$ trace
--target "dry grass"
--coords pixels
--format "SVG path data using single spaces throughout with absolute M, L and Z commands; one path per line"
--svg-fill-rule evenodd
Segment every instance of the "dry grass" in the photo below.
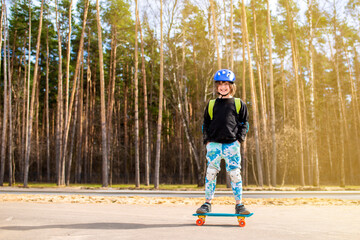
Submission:
M 199 205 L 203 203 L 203 198 L 190 198 L 168 197 L 140 197 L 136 196 L 132 197 L 96 196 L 74 195 L 41 195 L 19 194 L 0 194 L 0 202 L 25 202 L 48 203 L 67 203 L 90 204 L 119 204 L 154 205 Z M 347 205 L 356 206 L 360 206 L 360 200 L 342 200 L 336 199 L 314 198 L 281 198 L 259 199 L 246 198 L 243 202 L 247 205 L 265 205 L 263 206 L 272 205 L 281 206 L 304 205 L 326 206 L 331 205 L 342 206 Z M 235 200 L 231 197 L 218 197 L 213 200 L 213 204 L 226 205 L 233 205 Z

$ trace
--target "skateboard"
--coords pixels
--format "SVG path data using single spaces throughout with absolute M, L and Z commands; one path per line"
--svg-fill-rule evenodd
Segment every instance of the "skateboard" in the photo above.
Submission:
M 245 227 L 246 223 L 245 224 L 245 219 L 246 217 L 250 217 L 254 214 L 252 213 L 251 213 L 247 215 L 239 214 L 221 213 L 203 213 L 197 214 L 193 214 L 193 216 L 197 216 L 198 218 L 196 221 L 196 225 L 200 226 L 204 225 L 205 221 L 205 219 L 207 216 L 222 217 L 237 217 L 238 221 L 240 227 Z

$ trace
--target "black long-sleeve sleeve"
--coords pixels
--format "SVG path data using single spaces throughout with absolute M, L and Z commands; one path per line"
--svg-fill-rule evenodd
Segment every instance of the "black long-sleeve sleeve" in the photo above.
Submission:
M 239 142 L 244 142 L 246 138 L 246 135 L 248 131 L 249 127 L 248 119 L 249 117 L 247 108 L 246 104 L 242 101 L 241 102 L 241 108 L 238 115 L 238 119 L 239 123 L 238 127 L 237 140 L 241 141 Z
M 203 142 L 205 145 L 208 141 L 209 143 L 208 131 L 209 133 L 209 126 L 211 122 L 211 121 L 208 111 L 209 104 L 207 104 L 207 105 L 204 112 L 204 119 L 202 128 L 203 134 Z

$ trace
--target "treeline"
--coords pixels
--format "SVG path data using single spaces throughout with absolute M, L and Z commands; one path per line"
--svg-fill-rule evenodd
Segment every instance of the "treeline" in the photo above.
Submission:
M 101 182 L 105 187 L 114 183 L 154 184 L 156 189 L 160 183 L 191 183 L 204 184 L 206 161 L 201 129 L 205 106 L 213 97 L 213 75 L 218 69 L 225 68 L 233 70 L 236 76 L 237 95 L 247 103 L 250 115 L 250 129 L 246 141 L 242 146 L 242 171 L 244 184 L 280 186 L 286 184 L 319 186 L 329 184 L 342 186 L 360 184 L 360 118 L 359 95 L 360 82 L 359 45 L 360 2 L 351 0 L 339 1 L 308 0 L 305 4 L 290 0 L 228 1 L 222 0 L 199 1 L 183 0 L 156 1 L 96 0 L 57 0 L 53 1 L 14 0 L 1 2 L 0 41 L 1 56 L 0 110 L 1 150 L 0 184 L 20 182 L 27 186 L 29 182 L 55 182 L 59 185 Z M 226 183 L 226 176 L 222 171 L 217 182 Z

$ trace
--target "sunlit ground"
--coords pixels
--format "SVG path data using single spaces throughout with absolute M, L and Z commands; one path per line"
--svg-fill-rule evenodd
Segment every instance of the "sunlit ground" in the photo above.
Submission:
M 148 205 L 201 205 L 205 201 L 201 198 L 164 197 L 141 197 L 137 196 L 129 197 L 119 196 L 121 197 L 107 196 L 96 196 L 74 195 L 57 195 L 25 194 L 0 194 L 0 202 L 22 202 L 51 203 L 62 203 L 95 204 L 125 204 Z M 269 206 L 273 205 L 278 206 L 307 205 L 312 205 L 321 206 L 326 205 L 347 206 L 351 205 L 356 206 L 360 206 L 360 200 L 344 200 L 336 199 L 314 198 L 271 198 L 261 199 L 257 198 L 255 199 L 247 198 L 243 200 L 245 205 L 260 205 Z M 233 205 L 234 201 L 233 197 L 215 197 L 212 202 L 215 205 Z
M 109 185 L 108 188 L 103 188 L 101 184 L 71 184 L 68 186 L 58 186 L 54 183 L 29 183 L 28 186 L 30 188 L 70 188 L 83 189 L 128 189 L 132 190 L 135 189 L 150 190 L 154 189 L 154 185 L 147 186 L 142 183 L 139 188 L 136 188 L 134 184 L 117 184 Z M 277 191 L 286 190 L 290 191 L 299 190 L 321 190 L 325 191 L 348 190 L 360 190 L 360 186 L 348 185 L 344 187 L 340 187 L 335 185 L 323 185 L 318 187 L 310 186 L 288 185 L 281 186 L 279 185 L 275 187 L 267 186 L 259 187 L 255 185 L 249 185 L 247 186 L 243 186 L 243 190 L 279 190 Z M 199 187 L 195 184 L 160 184 L 159 187 L 160 190 L 181 190 L 185 191 L 198 190 L 203 190 L 205 187 Z M 216 188 L 218 190 L 231 190 L 230 188 L 226 188 L 226 185 L 222 184 L 218 184 Z M 20 188 L 23 187 L 23 183 L 16 183 L 11 186 Z M 8 187 L 10 185 L 8 183 L 4 183 L 4 187 Z

